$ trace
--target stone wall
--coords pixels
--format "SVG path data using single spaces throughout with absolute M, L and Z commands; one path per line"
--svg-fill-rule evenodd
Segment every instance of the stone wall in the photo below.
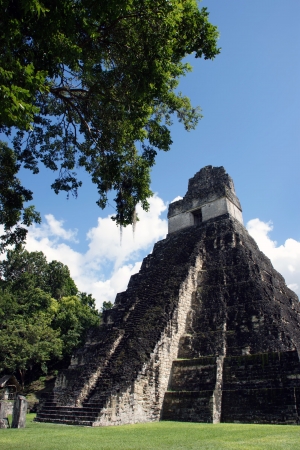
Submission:
M 173 216 L 169 218 L 168 223 L 168 233 L 172 233 L 176 231 L 181 230 L 185 228 L 190 227 L 194 225 L 194 217 L 192 213 L 193 212 L 188 211 L 187 212 L 183 212 L 179 214 Z
M 264 423 L 291 424 L 298 424 L 300 411 L 300 366 L 298 352 L 295 351 L 284 352 L 268 353 L 227 358 L 225 359 L 224 368 L 223 393 L 222 416 L 222 422 Z

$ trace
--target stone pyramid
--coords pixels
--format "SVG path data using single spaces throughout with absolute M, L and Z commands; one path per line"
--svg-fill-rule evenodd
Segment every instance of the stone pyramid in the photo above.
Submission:
M 127 290 L 117 295 L 114 307 L 104 314 L 104 323 L 97 329 L 91 330 L 85 346 L 74 353 L 70 367 L 59 374 L 53 393 L 41 409 L 36 420 L 59 423 L 99 426 L 166 420 L 203 422 L 298 423 L 300 411 L 300 366 L 298 353 L 300 349 L 300 310 L 298 298 L 286 285 L 284 279 L 272 266 L 270 261 L 259 249 L 243 225 L 241 208 L 232 180 L 222 167 L 206 166 L 190 179 L 187 193 L 183 199 L 169 205 L 169 233 L 165 239 L 155 244 L 153 252 L 145 258 L 139 273 L 131 277 Z

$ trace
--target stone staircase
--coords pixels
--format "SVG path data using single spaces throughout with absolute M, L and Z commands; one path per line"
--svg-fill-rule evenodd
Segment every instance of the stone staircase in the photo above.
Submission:
M 106 404 L 107 400 L 111 393 L 117 393 L 116 387 L 119 383 L 120 375 L 120 365 L 124 370 L 124 365 L 120 364 L 124 358 L 125 353 L 127 357 L 126 362 L 131 361 L 132 363 L 126 366 L 126 377 L 129 385 L 132 379 L 140 368 L 136 369 L 133 362 L 134 358 L 137 359 L 135 342 L 138 338 L 137 326 L 146 313 L 148 306 L 147 300 L 149 296 L 156 297 L 164 290 L 165 286 L 158 282 L 155 286 L 147 286 L 146 293 L 138 298 L 132 305 L 130 312 L 130 320 L 124 320 L 124 315 L 120 314 L 113 318 L 114 326 L 118 325 L 122 331 L 122 337 L 114 352 L 107 361 L 106 365 L 93 387 L 89 390 L 88 394 L 81 407 L 71 406 L 62 406 L 56 401 L 55 394 L 51 394 L 44 403 L 42 408 L 38 413 L 35 421 L 40 422 L 48 422 L 73 425 L 92 426 L 97 422 L 97 418 Z M 88 378 L 97 366 L 91 366 L 78 373 L 78 379 Z M 138 281 L 138 274 L 131 277 L 129 285 L 129 290 L 133 290 Z M 147 339 L 145 339 L 144 348 L 144 352 L 149 355 L 152 349 L 149 345 Z M 118 297 L 120 304 L 125 293 L 120 293 Z M 152 338 L 156 334 L 151 328 Z M 159 339 L 160 331 L 157 336 L 154 340 Z
M 40 422 L 48 422 L 60 424 L 75 425 L 89 426 L 93 426 L 93 424 L 96 420 L 98 416 L 100 411 L 99 407 L 88 406 L 80 407 L 60 406 L 59 407 L 55 401 L 54 394 L 51 394 L 47 400 L 44 404 L 42 409 L 37 415 L 35 421 Z
M 108 396 L 113 392 L 116 393 L 116 382 L 118 383 L 119 372 L 116 368 L 120 366 L 125 351 L 128 358 L 132 349 L 133 353 L 131 356 L 134 357 L 135 349 L 134 343 L 137 339 L 136 334 L 136 326 L 147 311 L 147 300 L 146 296 L 140 296 L 130 314 L 130 320 L 123 322 L 122 325 L 123 335 L 115 351 L 108 361 L 107 364 L 97 380 L 93 388 L 89 390 L 86 400 L 82 402 L 82 407 L 70 406 L 62 406 L 55 400 L 55 394 L 51 394 L 44 403 L 42 408 L 35 419 L 38 422 L 48 422 L 72 425 L 94 426 L 101 411 L 106 404 Z M 158 283 L 153 287 L 148 287 L 147 291 L 147 295 L 155 296 L 165 288 L 162 284 Z M 136 375 L 133 365 L 126 368 L 132 371 L 132 376 L 129 377 L 127 372 L 126 377 L 130 380 Z M 135 279 L 133 276 L 129 287 L 133 288 L 135 283 Z M 145 345 L 145 352 L 150 354 L 151 349 Z M 134 344 L 130 347 L 130 341 Z

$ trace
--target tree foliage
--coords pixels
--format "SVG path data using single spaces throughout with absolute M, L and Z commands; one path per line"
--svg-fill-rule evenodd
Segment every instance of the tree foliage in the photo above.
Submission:
M 99 197 L 97 203 L 103 209 L 107 204 L 109 190 L 115 193 L 116 213 L 114 218 L 118 224 L 125 226 L 135 220 L 135 206 L 139 201 L 147 211 L 150 191 L 150 170 L 154 163 L 157 150 L 168 151 L 171 145 L 170 125 L 176 115 L 187 131 L 194 128 L 201 115 L 198 108 L 193 108 L 189 99 L 177 91 L 179 79 L 192 68 L 182 60 L 190 54 L 212 60 L 219 52 L 216 43 L 218 35 L 216 27 L 209 22 L 207 8 L 199 9 L 197 0 L 103 0 L 99 2 L 83 0 L 0 0 L 2 13 L 0 17 L 0 129 L 8 135 L 14 128 L 17 132 L 13 143 L 14 161 L 7 164 L 21 165 L 37 174 L 40 162 L 58 175 L 52 185 L 55 192 L 65 191 L 76 195 L 81 183 L 75 172 L 77 167 L 84 167 L 97 187 Z M 3 216 L 2 221 L 9 231 L 12 225 Z M 23 235 L 12 235 L 16 242 L 21 242 Z M 34 221 L 39 217 L 31 215 L 29 220 Z M 20 211 L 24 209 L 21 202 L 18 207 Z
M 33 206 L 25 207 L 24 203 L 32 200 L 32 192 L 22 186 L 19 180 L 16 176 L 21 165 L 17 161 L 16 154 L 4 143 L 0 141 L 0 224 L 4 224 L 4 230 L 6 233 L 0 238 L 0 254 L 9 244 L 17 244 L 24 241 L 27 232 L 23 225 L 28 226 L 33 222 L 40 223 L 40 215 L 35 211 Z
M 68 358 L 74 349 L 83 343 L 87 330 L 91 327 L 99 324 L 99 314 L 95 307 L 95 301 L 92 296 L 85 293 L 80 293 L 70 275 L 68 267 L 59 262 L 53 261 L 48 264 L 42 252 L 29 252 L 21 248 L 7 253 L 7 259 L 0 263 L 0 371 L 7 370 L 19 373 L 23 384 L 27 370 L 38 367 L 46 372 L 48 363 L 53 363 L 60 358 Z
M 41 312 L 29 317 L 23 317 L 19 315 L 9 320 L 5 319 L 3 324 L 0 329 L 0 369 L 4 369 L 13 372 L 19 372 L 23 387 L 24 385 L 25 375 L 27 370 L 37 365 L 42 365 L 45 371 L 46 364 L 52 357 L 60 357 L 62 351 L 63 343 L 60 337 L 59 330 L 54 330 L 51 326 L 51 317 Z
M 104 301 L 102 305 L 102 313 L 108 310 L 109 310 L 113 307 L 113 303 L 109 301 Z
M 62 263 L 54 260 L 48 263 L 46 258 L 43 252 L 29 252 L 22 247 L 20 249 L 14 250 L 7 250 L 6 259 L 0 262 L 0 278 L 7 288 L 9 286 L 10 291 L 22 293 L 23 296 L 34 288 L 38 288 L 51 296 L 55 299 L 59 299 L 63 296 L 78 295 L 78 289 L 70 274 L 68 267 Z
M 52 327 L 60 331 L 60 336 L 63 343 L 63 356 L 71 354 L 74 348 L 75 348 L 82 344 L 85 336 L 85 331 L 89 328 L 98 324 L 99 322 L 99 316 L 96 314 L 94 309 L 87 305 L 82 303 L 80 296 L 72 295 L 74 296 L 63 297 L 58 301 L 54 307 L 57 308 L 55 312 L 55 317 L 52 323 Z

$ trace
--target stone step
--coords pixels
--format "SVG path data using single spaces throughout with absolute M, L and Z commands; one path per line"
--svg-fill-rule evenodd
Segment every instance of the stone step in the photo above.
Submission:
M 300 367 L 298 353 L 295 351 L 289 351 L 287 352 L 274 352 L 249 355 L 227 357 L 224 361 L 223 380 L 223 390 L 249 389 L 264 389 L 288 387 L 300 387 Z
M 183 358 L 178 358 L 173 360 L 173 364 L 181 364 L 185 365 L 192 364 L 196 364 L 194 363 L 206 365 L 211 364 L 215 364 L 216 362 L 216 357 L 214 356 L 203 356 L 203 357 Z
M 80 421 L 84 420 L 85 421 L 96 421 L 94 420 L 98 417 L 97 413 L 96 415 L 80 414 L 64 414 L 54 413 L 52 414 L 43 412 L 38 415 L 39 420 L 40 419 L 50 419 L 48 420 L 54 419 L 65 420 Z
M 68 420 L 53 418 L 49 419 L 49 418 L 46 419 L 38 418 L 33 419 L 37 422 L 52 423 L 67 425 L 86 426 L 93 426 L 94 422 L 95 421 L 77 420 Z
M 100 408 L 96 406 L 92 406 L 88 403 L 86 406 L 78 408 L 74 407 L 56 406 L 58 407 L 48 408 L 43 408 L 43 412 L 50 412 L 69 413 L 76 413 L 80 414 L 81 413 L 96 414 L 98 413 Z
M 172 366 L 172 376 L 170 384 L 170 391 L 183 391 L 188 387 L 189 391 L 201 391 L 212 390 L 215 388 L 216 380 L 216 373 L 217 369 L 215 357 L 200 357 L 202 358 L 182 359 L 174 360 Z
M 99 405 L 95 404 L 96 405 L 88 405 L 84 407 L 59 406 L 53 405 L 48 407 L 44 407 L 37 415 L 35 420 L 38 422 L 64 423 L 65 424 L 76 425 L 91 426 L 95 421 L 99 415 L 100 409 Z
M 91 394 L 90 399 L 83 403 L 83 407 L 85 408 L 89 408 L 96 409 L 99 411 L 102 407 L 103 403 L 107 397 L 102 395 L 101 393 L 98 393 L 97 398 L 93 400 L 91 400 L 93 396 L 96 396 L 96 393 L 92 395 Z
M 62 410 L 67 409 L 75 411 L 86 411 L 88 409 L 89 405 L 85 406 L 83 405 L 79 407 L 71 406 L 57 406 L 56 409 L 60 409 Z M 93 409 L 97 410 L 98 409 L 93 407 Z
M 222 394 L 222 422 L 260 423 L 295 424 L 299 424 L 299 411 L 300 388 L 272 388 L 270 389 L 244 389 L 229 391 L 225 390 Z
M 55 398 L 55 394 L 52 392 L 49 393 L 44 395 L 48 395 L 47 396 L 48 399 L 52 399 Z
M 211 423 L 213 419 L 212 417 L 213 411 L 213 390 L 207 390 L 198 392 L 190 391 L 166 392 L 164 399 L 162 411 L 162 420 L 168 420 L 192 422 Z
M 258 380 L 257 379 L 251 380 L 247 380 L 234 380 L 231 382 L 227 382 L 223 384 L 223 390 L 230 391 L 238 390 L 243 389 L 247 390 L 250 389 L 263 389 L 280 388 L 287 387 L 285 382 L 284 384 L 281 379 L 275 380 L 262 379 Z M 298 382 L 293 383 L 289 383 L 288 387 L 300 387 L 299 379 Z
M 68 415 L 72 415 L 91 416 L 97 416 L 99 413 L 99 409 L 94 408 L 92 409 L 96 409 L 92 411 L 86 410 L 87 411 L 81 410 L 82 411 L 62 410 L 53 409 L 51 410 L 42 410 L 38 415 L 48 414 L 49 415 L 57 414 L 58 415 L 64 415 L 64 416 Z

